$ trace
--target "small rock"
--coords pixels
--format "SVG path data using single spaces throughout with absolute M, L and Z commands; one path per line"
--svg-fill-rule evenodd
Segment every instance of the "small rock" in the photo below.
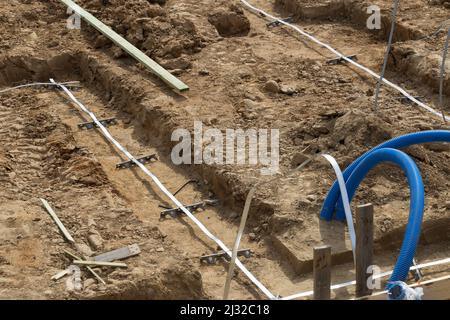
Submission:
M 273 93 L 278 93 L 280 92 L 280 88 L 277 82 L 273 80 L 270 80 L 266 82 L 264 87 L 266 91 Z
M 184 73 L 184 70 L 180 69 L 172 69 L 174 70 L 169 70 L 170 73 L 176 76 L 178 76 Z
M 283 85 L 279 89 L 281 93 L 288 95 L 293 95 L 298 92 L 297 91 L 297 90 L 289 86 Z
M 157 247 L 156 252 L 163 252 L 166 250 L 162 247 L 158 248 Z
M 52 41 L 50 41 L 47 45 L 48 48 L 53 48 L 58 46 L 59 44 L 59 42 L 54 40 Z
M 310 158 L 304 154 L 299 152 L 299 153 L 294 154 L 294 155 L 291 161 L 291 164 L 293 168 L 296 168 L 302 164 Z
M 204 76 L 208 76 L 210 73 L 207 69 L 203 69 L 199 71 L 199 75 Z
M 87 279 L 86 279 L 83 284 L 83 286 L 85 289 L 95 284 L 96 282 L 97 281 L 91 278 Z
M 87 239 L 92 249 L 97 250 L 101 249 L 103 246 L 103 240 L 100 235 L 96 234 L 90 234 Z
M 96 227 L 97 225 L 94 219 L 90 218 L 89 218 L 87 223 L 88 227 Z
M 450 151 L 450 144 L 446 143 L 427 143 L 429 144 L 425 144 L 425 147 L 430 150 L 432 151 L 439 152 L 446 152 Z
M 38 38 L 37 34 L 35 32 L 31 32 L 28 36 L 28 39 L 34 41 L 36 41 Z
M 311 128 L 321 134 L 328 134 L 329 132 L 329 130 L 325 125 L 321 124 L 316 124 Z
M 168 236 L 165 232 L 162 231 L 158 231 L 160 232 L 160 237 L 164 239 Z
M 264 96 L 260 93 L 254 92 L 256 93 L 246 92 L 244 95 L 245 98 L 256 102 L 260 102 L 264 100 Z
M 445 204 L 445 208 L 450 210 L 450 201 L 447 201 Z
M 258 103 L 257 103 L 250 99 L 244 99 L 243 102 L 242 102 L 246 109 L 250 111 L 251 110 L 257 110 L 259 106 Z
M 313 202 L 315 201 L 317 197 L 314 195 L 307 195 L 306 198 L 308 201 Z
M 257 235 L 254 233 L 249 233 L 249 238 L 251 241 L 255 241 L 257 239 Z
M 297 137 L 297 138 L 294 139 L 294 144 L 295 146 L 299 146 L 303 144 L 303 140 Z
M 219 123 L 219 121 L 217 117 L 212 117 L 208 119 L 208 121 L 211 125 L 215 125 Z
M 92 256 L 93 254 L 92 249 L 91 251 L 90 247 L 83 243 L 79 243 L 75 245 L 75 249 L 76 248 L 78 252 L 80 252 L 83 256 L 88 257 Z
M 49 296 L 53 294 L 53 291 L 51 290 L 48 290 L 44 291 L 44 294 L 47 296 Z
M 118 59 L 125 55 L 125 52 L 120 48 L 116 46 L 113 46 L 111 49 L 113 56 L 114 59 Z
M 179 57 L 179 58 L 161 61 L 160 62 L 161 66 L 162 66 L 167 69 L 178 70 L 184 70 L 188 69 L 192 67 L 192 64 L 187 58 L 183 57 Z
M 94 43 L 94 47 L 96 48 L 100 48 L 105 46 L 111 44 L 111 42 L 106 36 L 100 35 L 96 38 L 96 39 Z

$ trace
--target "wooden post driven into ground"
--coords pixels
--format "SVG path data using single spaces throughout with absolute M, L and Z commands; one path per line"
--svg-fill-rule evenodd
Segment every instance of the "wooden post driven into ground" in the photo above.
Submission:
M 314 300 L 329 300 L 331 297 L 331 246 L 322 246 L 320 247 L 315 247 L 314 250 L 313 273 L 314 273 Z
M 364 205 L 358 206 L 356 213 L 356 251 L 355 249 L 356 257 L 356 297 L 366 296 L 372 294 L 372 289 L 368 288 L 367 281 L 370 276 L 367 272 L 368 267 L 373 264 L 373 216 L 374 212 L 372 203 Z
M 71 9 L 88 23 L 112 41 L 131 56 L 146 66 L 151 72 L 157 76 L 167 84 L 173 88 L 181 92 L 189 90 L 189 87 L 158 64 L 137 48 L 91 14 L 75 3 L 70 0 L 59 0 Z

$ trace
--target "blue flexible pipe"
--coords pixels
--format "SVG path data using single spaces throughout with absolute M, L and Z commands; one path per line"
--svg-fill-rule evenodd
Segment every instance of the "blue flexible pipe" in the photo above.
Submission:
M 396 148 L 394 149 L 404 148 L 412 145 L 433 142 L 450 142 L 450 131 L 446 130 L 435 130 L 431 131 L 426 131 L 404 135 L 385 142 L 373 149 L 367 152 L 356 160 L 343 172 L 346 182 L 354 170 L 362 160 L 376 150 L 383 148 Z M 330 221 L 333 217 L 333 213 L 337 204 L 339 203 L 340 193 L 337 181 L 335 181 L 324 202 L 320 215 L 322 219 Z M 339 212 L 336 217 L 337 219 L 342 221 L 345 220 L 345 216 L 343 212 Z
M 420 172 L 416 164 L 408 155 L 401 151 L 389 148 L 383 148 L 372 152 L 358 163 L 346 183 L 350 202 L 359 186 L 370 170 L 380 163 L 385 162 L 390 162 L 399 165 L 406 174 L 409 183 L 411 196 L 410 205 L 410 212 L 404 238 L 398 258 L 392 275 L 389 281 L 405 281 L 414 258 L 420 235 L 421 226 L 423 217 L 425 196 L 424 193 L 424 186 Z

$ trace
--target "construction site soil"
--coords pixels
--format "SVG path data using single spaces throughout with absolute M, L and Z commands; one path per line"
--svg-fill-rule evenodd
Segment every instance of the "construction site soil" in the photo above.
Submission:
M 266 182 L 257 189 L 241 247 L 253 250 L 253 257 L 239 259 L 274 294 L 284 296 L 312 288 L 312 247 L 330 243 L 333 251 L 333 283 L 355 279 L 351 247 L 345 224 L 339 221 L 327 222 L 319 219 L 320 208 L 335 176 L 328 162 L 315 161 L 298 171 L 294 168 L 319 152 L 333 155 L 343 169 L 365 151 L 391 138 L 411 132 L 450 128 L 442 119 L 400 99 L 399 93 L 383 85 L 377 112 L 373 110 L 376 80 L 349 64 L 327 65 L 334 55 L 284 26 L 268 27 L 268 21 L 244 8 L 239 1 L 173 0 L 83 0 L 75 1 L 191 87 L 188 92 L 176 93 L 84 21 L 80 30 L 67 28 L 67 8 L 60 1 L 0 0 L 0 89 L 37 81 L 80 81 L 81 85 L 73 94 L 101 119 L 115 117 L 119 122 L 108 130 L 135 157 L 156 153 L 159 158 L 146 166 L 173 192 L 190 179 L 196 180 L 176 196 L 184 204 L 218 198 L 220 205 L 198 210 L 195 216 L 229 247 L 233 245 L 247 193 L 254 185 Z M 213 266 L 201 264 L 199 258 L 218 249 L 187 217 L 160 220 L 161 204 L 172 207 L 170 200 L 138 169 L 118 170 L 115 164 L 127 160 L 95 130 L 80 130 L 76 124 L 89 121 L 60 90 L 39 87 L 10 91 L 0 94 L 0 208 L 0 299 L 221 299 L 228 267 L 226 261 Z M 292 16 L 295 24 L 345 54 L 356 54 L 359 63 L 379 73 L 383 62 L 393 1 L 251 0 L 251 4 L 280 17 Z M 401 0 L 393 47 L 385 77 L 439 111 L 439 70 L 450 14 L 449 1 Z M 205 129 L 280 129 L 280 171 L 275 177 L 261 174 L 261 165 L 173 165 L 171 133 L 181 127 L 193 132 L 195 121 L 201 121 Z M 404 174 L 393 165 L 381 165 L 372 170 L 353 200 L 353 205 L 370 202 L 375 205 L 375 261 L 384 271 L 393 269 L 409 215 L 409 188 Z M 445 258 L 450 255 L 450 144 L 429 144 L 406 148 L 422 172 L 426 194 L 426 207 L 417 260 L 423 262 Z M 51 277 L 71 265 L 64 248 L 87 257 L 135 243 L 140 245 L 142 253 L 126 260 L 128 269 L 94 268 L 107 284 L 100 284 L 83 268 L 83 290 L 71 290 L 64 279 L 55 282 Z M 231 289 L 231 299 L 266 299 L 244 274 L 237 271 Z M 47 199 L 77 243 L 67 244 L 38 198 Z M 367 8 L 374 3 L 382 9 L 382 29 L 373 31 L 366 28 Z M 449 274 L 447 265 L 424 270 L 425 278 Z M 444 84 L 445 112 L 449 115 L 450 76 L 447 72 Z M 353 298 L 353 287 L 333 291 L 333 299 Z

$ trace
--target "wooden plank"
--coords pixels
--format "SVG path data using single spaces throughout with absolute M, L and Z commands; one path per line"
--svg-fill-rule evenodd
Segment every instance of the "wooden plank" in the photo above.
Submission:
M 370 276 L 367 272 L 368 267 L 373 264 L 373 220 L 374 210 L 372 204 L 357 206 L 356 219 L 356 248 L 355 252 L 356 256 L 356 297 L 360 297 L 370 295 L 373 290 L 368 287 L 367 282 Z
M 93 261 L 110 262 L 117 260 L 121 260 L 130 257 L 138 255 L 142 252 L 137 244 L 133 244 L 128 246 L 101 254 L 91 258 Z
M 70 8 L 88 23 L 134 58 L 143 64 L 154 74 L 171 87 L 181 92 L 188 91 L 189 87 L 158 64 L 129 42 L 106 25 L 99 20 L 94 16 L 72 1 L 70 0 L 59 0 Z
M 97 266 L 116 267 L 128 268 L 126 267 L 128 266 L 124 263 L 105 262 L 99 261 L 93 261 L 79 260 L 75 260 L 72 262 L 76 265 L 80 265 Z
M 322 246 L 320 247 L 314 247 L 314 260 L 313 264 L 314 284 L 314 300 L 329 300 L 331 297 L 331 246 Z
M 57 225 L 60 230 L 63 234 L 66 239 L 70 242 L 72 243 L 76 242 L 74 240 L 68 231 L 58 217 L 49 204 L 46 200 L 41 198 L 42 199 L 40 199 L 46 209 Z

